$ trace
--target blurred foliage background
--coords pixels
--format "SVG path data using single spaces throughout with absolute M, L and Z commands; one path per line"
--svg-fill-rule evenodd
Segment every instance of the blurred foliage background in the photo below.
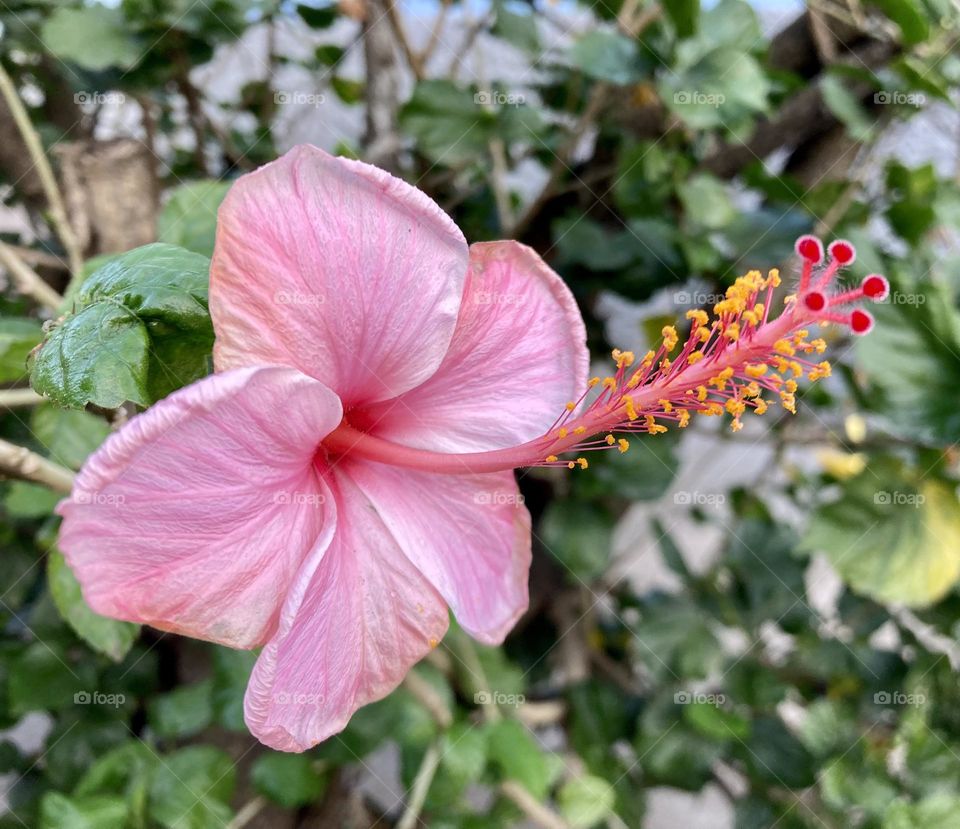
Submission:
M 860 252 L 854 273 L 886 272 L 894 285 L 873 334 L 855 343 L 828 329 L 835 375 L 802 394 L 798 415 L 759 418 L 737 435 L 705 425 L 651 439 L 574 475 L 544 469 L 520 473 L 536 534 L 530 610 L 501 649 L 476 646 L 456 629 L 392 696 L 359 712 L 343 733 L 302 756 L 267 751 L 244 731 L 240 706 L 252 656 L 93 616 L 56 547 L 55 493 L 3 452 L 0 591 L 0 826 L 49 829 L 430 826 L 438 829 L 539 826 L 947 829 L 960 826 L 960 598 L 960 506 L 957 499 L 960 368 L 958 245 L 960 226 L 959 7 L 949 0 L 819 0 L 810 3 L 674 0 L 571 2 L 341 0 L 339 6 L 262 0 L 128 0 L 110 3 L 0 1 L 0 252 L 7 281 L 0 303 L 0 436 L 72 470 L 129 414 L 210 371 L 206 276 L 218 205 L 233 178 L 303 140 L 377 163 L 416 183 L 452 214 L 470 241 L 514 237 L 534 246 L 571 285 L 584 312 L 597 361 L 614 346 L 645 348 L 653 332 L 711 298 L 747 267 L 793 267 L 791 242 L 804 231 L 852 239 Z M 138 254 L 116 255 L 156 240 L 167 244 L 153 293 L 132 300 L 121 281 Z

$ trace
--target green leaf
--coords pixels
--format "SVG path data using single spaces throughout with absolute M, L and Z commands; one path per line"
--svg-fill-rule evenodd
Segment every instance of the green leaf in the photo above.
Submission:
M 873 123 L 861 105 L 860 101 L 849 91 L 848 87 L 841 78 L 833 74 L 827 74 L 820 83 L 820 89 L 825 103 L 834 116 L 843 123 L 851 137 L 858 141 L 866 141 L 873 132 Z
M 402 128 L 413 136 L 420 152 L 432 161 L 452 166 L 475 161 L 485 156 L 490 127 L 496 120 L 495 114 L 481 106 L 470 91 L 458 87 L 446 80 L 429 80 L 418 83 L 410 100 L 400 111 L 400 121 Z
M 188 183 L 174 188 L 158 217 L 158 240 L 209 257 L 213 255 L 218 209 L 232 183 L 228 181 L 207 180 Z
M 287 754 L 276 752 L 269 752 L 257 758 L 251 770 L 251 779 L 259 792 L 285 808 L 292 809 L 304 806 L 319 799 L 323 794 L 326 784 L 317 767 L 318 763 L 315 757 L 307 754 Z
M 236 650 L 220 646 L 211 646 L 213 650 L 213 663 L 214 669 L 212 695 L 212 705 L 218 723 L 225 728 L 234 731 L 246 731 L 243 712 L 243 701 L 246 687 L 257 656 L 253 651 Z
M 10 712 L 16 716 L 32 711 L 48 709 L 55 710 L 68 709 L 76 704 L 89 704 L 91 700 L 89 695 L 95 688 L 96 671 L 89 659 L 81 664 L 72 659 L 57 646 L 34 641 L 10 663 L 7 680 Z
M 737 212 L 723 184 L 716 178 L 708 174 L 698 174 L 688 178 L 678 186 L 678 194 L 684 207 L 685 213 L 695 227 L 711 230 L 721 229 L 732 222 L 736 216 Z
M 754 721 L 750 738 L 745 743 L 735 742 L 734 747 L 747 768 L 748 774 L 753 778 L 770 784 L 795 788 L 804 788 L 813 784 L 815 778 L 813 760 L 800 741 L 792 734 L 777 716 L 764 716 Z
M 69 316 L 49 334 L 33 365 L 32 382 L 35 389 L 65 407 L 82 408 L 91 403 L 106 408 L 116 408 L 128 400 L 144 406 L 206 374 L 207 356 L 212 346 L 213 332 L 207 308 L 208 258 L 168 244 L 158 243 L 145 246 L 113 258 L 84 282 L 77 298 L 78 312 Z
M 27 359 L 31 351 L 43 338 L 43 331 L 40 323 L 36 320 L 16 318 L 2 318 L 0 322 L 0 383 L 13 383 L 21 380 L 28 374 Z
M 892 803 L 883 818 L 882 829 L 960 829 L 960 797 L 947 792 L 929 796 L 914 804 L 902 799 Z
M 212 679 L 178 687 L 171 691 L 153 698 L 148 705 L 148 721 L 152 729 L 162 738 L 186 737 L 195 735 L 209 726 L 213 718 L 213 712 L 211 699 Z
M 228 754 L 211 746 L 190 746 L 165 757 L 153 776 L 149 796 L 149 811 L 152 818 L 167 829 L 221 829 L 230 822 L 232 815 L 228 805 L 235 786 L 235 765 Z
M 344 54 L 344 48 L 333 44 L 324 44 L 316 48 L 315 52 L 315 56 L 318 62 L 326 66 L 334 66 L 341 60 Z
M 541 50 L 540 40 L 536 24 L 536 17 L 534 13 L 521 14 L 510 11 L 502 0 L 498 0 L 495 5 L 496 11 L 496 19 L 491 30 L 492 34 L 501 38 L 522 51 L 531 54 L 539 54 Z
M 678 37 L 685 38 L 692 36 L 696 31 L 699 20 L 700 8 L 700 0 L 664 0 L 663 7 L 676 29 Z
M 113 796 L 94 796 L 71 798 L 58 792 L 48 792 L 43 798 L 40 810 L 40 829 L 127 829 L 128 808 L 126 802 L 121 798 Z
M 44 446 L 48 455 L 59 464 L 75 469 L 79 469 L 88 456 L 105 440 L 111 429 L 104 419 L 83 411 L 67 410 L 51 405 L 41 405 L 34 409 L 31 419 L 31 429 L 38 441 Z
M 61 616 L 79 636 L 93 648 L 118 662 L 128 653 L 139 634 L 139 625 L 103 617 L 91 610 L 84 600 L 79 583 L 60 551 L 53 550 L 48 554 L 47 571 L 48 585 L 54 602 Z
M 602 575 L 607 566 L 611 552 L 613 519 L 597 505 L 575 501 L 554 501 L 550 503 L 541 521 L 540 536 L 545 547 L 570 573 L 570 579 L 575 583 L 590 582 Z
M 960 506 L 952 486 L 933 478 L 914 475 L 894 460 L 882 458 L 870 461 L 867 471 L 847 482 L 840 499 L 817 510 L 802 544 L 804 550 L 824 552 L 847 583 L 855 590 L 881 602 L 897 602 L 916 607 L 928 606 L 947 594 L 960 577 Z
M 338 7 L 335 5 L 316 7 L 301 3 L 297 5 L 297 12 L 307 25 L 312 28 L 319 29 L 329 28 L 334 22 L 338 15 Z
M 589 829 L 611 814 L 615 801 L 615 793 L 613 787 L 604 779 L 591 775 L 585 775 L 567 781 L 559 790 L 557 798 L 561 813 L 570 825 L 578 829 Z
M 857 362 L 866 374 L 883 417 L 904 435 L 938 444 L 952 444 L 960 439 L 960 409 L 955 402 L 960 380 L 960 317 L 947 290 L 940 286 L 926 286 L 901 291 L 894 282 L 890 300 L 870 308 L 878 323 L 868 337 L 858 338 L 856 345 Z
M 58 58 L 72 62 L 86 70 L 99 71 L 114 67 L 128 70 L 139 62 L 144 53 L 142 47 L 133 36 L 120 9 L 97 4 L 75 9 L 58 7 L 44 22 L 40 34 L 40 39 L 45 47 Z
M 41 518 L 51 515 L 62 495 L 49 489 L 48 487 L 23 481 L 13 481 L 7 488 L 3 501 L 4 508 L 10 517 L 16 519 L 34 519 Z
M 643 80 L 645 74 L 639 60 L 639 48 L 635 40 L 617 32 L 595 29 L 582 36 L 573 46 L 570 57 L 573 64 L 589 77 L 619 85 L 628 85 Z
M 543 751 L 526 728 L 515 720 L 502 719 L 486 726 L 490 759 L 499 769 L 504 777 L 519 782 L 537 798 L 544 799 L 561 768 L 558 758 Z
M 911 46 L 925 41 L 930 36 L 930 28 L 928 16 L 920 2 L 916 0 L 872 0 L 873 4 L 882 10 L 900 29 L 904 46 Z

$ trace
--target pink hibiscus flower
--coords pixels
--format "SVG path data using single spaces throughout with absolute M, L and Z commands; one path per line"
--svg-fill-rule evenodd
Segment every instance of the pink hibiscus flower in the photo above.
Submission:
M 693 414 L 731 414 L 735 430 L 746 412 L 764 413 L 767 392 L 792 412 L 797 378 L 828 376 L 829 364 L 806 358 L 825 349 L 804 327 L 825 320 L 865 333 L 873 323 L 866 311 L 841 309 L 862 298 L 881 299 L 889 288 L 882 276 L 870 275 L 858 289 L 836 293 L 831 287 L 839 270 L 854 260 L 852 245 L 835 241 L 826 265 L 820 241 L 805 236 L 796 247 L 804 263 L 798 290 L 780 316 L 770 315 L 779 274 L 751 272 L 737 280 L 713 312 L 689 311 L 690 331 L 682 347 L 676 329 L 666 326 L 661 347 L 640 358 L 616 350 L 614 376 L 588 381 L 584 324 L 568 289 L 532 250 L 512 241 L 467 245 L 457 227 L 425 194 L 378 169 L 302 146 L 235 183 L 221 209 L 209 288 L 217 373 L 160 401 L 107 440 L 80 472 L 71 498 L 63 503 L 60 545 L 96 612 L 239 648 L 262 647 L 245 698 L 246 721 L 257 738 L 279 750 L 302 751 L 343 728 L 356 708 L 387 695 L 445 633 L 450 609 L 464 629 L 481 642 L 499 644 L 526 608 L 531 525 L 511 470 L 533 465 L 587 467 L 586 451 L 629 447 L 618 433 L 658 433 L 671 423 L 683 429 Z
M 465 630 L 483 643 L 500 643 L 527 606 L 527 578 L 531 553 L 530 521 L 510 467 L 479 474 L 467 466 L 434 472 L 387 465 L 350 453 L 350 429 L 416 450 L 446 453 L 489 451 L 519 444 L 541 435 L 586 380 L 588 362 L 583 321 L 568 289 L 531 249 L 511 241 L 468 246 L 452 220 L 419 190 L 369 165 L 302 146 L 235 183 L 220 211 L 210 290 L 217 373 L 162 400 L 110 437 L 79 474 L 71 500 L 62 503 L 61 547 L 96 612 L 239 648 L 262 647 L 244 702 L 247 722 L 255 736 L 278 750 L 304 750 L 343 728 L 356 708 L 385 696 L 446 633 L 449 607 Z M 325 442 L 340 426 L 345 433 L 333 453 Z

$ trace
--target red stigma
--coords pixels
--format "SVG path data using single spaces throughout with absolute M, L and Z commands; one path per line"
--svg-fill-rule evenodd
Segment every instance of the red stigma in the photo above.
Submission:
M 821 241 L 813 235 L 806 235 L 798 238 L 795 244 L 795 249 L 798 255 L 805 260 L 814 264 L 819 264 L 823 258 L 823 246 Z
M 874 320 L 871 314 L 861 309 L 856 309 L 851 313 L 850 320 L 850 326 L 853 333 L 859 335 L 865 335 L 873 328 Z
M 875 301 L 880 301 L 886 298 L 889 293 L 889 284 L 885 277 L 878 274 L 871 274 L 864 279 L 861 286 L 865 296 Z
M 826 297 L 821 291 L 813 291 L 803 296 L 803 302 L 810 311 L 817 312 L 822 311 L 826 305 Z
M 829 245 L 829 252 L 832 258 L 841 266 L 845 266 L 850 264 L 855 260 L 856 254 L 854 246 L 850 243 L 844 240 L 837 240 Z

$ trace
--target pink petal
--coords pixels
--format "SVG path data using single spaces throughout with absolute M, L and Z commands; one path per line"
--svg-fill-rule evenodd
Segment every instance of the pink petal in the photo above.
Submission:
M 456 331 L 446 358 L 436 373 L 423 384 L 401 396 L 385 418 L 386 406 L 373 407 L 366 415 L 369 427 L 381 437 L 418 448 L 457 453 L 503 448 L 530 440 L 545 432 L 563 410 L 564 405 L 584 392 L 589 364 L 584 321 L 568 288 L 532 249 L 513 241 L 473 244 L 470 249 L 470 270 Z
M 337 498 L 338 528 L 328 549 L 313 554 L 300 577 L 301 586 L 285 606 L 278 632 L 261 653 L 250 680 L 245 699 L 245 719 L 252 733 L 262 742 L 281 751 L 303 751 L 343 729 L 356 709 L 383 697 L 396 688 L 411 667 L 442 639 L 448 625 L 448 611 L 436 591 L 409 562 L 365 498 L 346 477 L 335 470 L 332 486 Z
M 439 366 L 448 347 L 456 322 L 469 258 L 464 237 L 445 213 L 419 190 L 377 168 L 356 161 L 332 156 L 305 144 L 235 183 L 220 209 L 217 239 L 211 270 L 210 308 L 216 330 L 215 361 L 218 370 L 252 364 L 292 365 L 337 391 L 346 406 L 391 398 L 425 381 Z
M 314 458 L 319 441 L 338 424 L 343 413 L 337 396 L 319 382 L 290 368 L 242 369 L 214 375 L 172 394 L 114 434 L 88 461 L 78 477 L 71 497 L 57 508 L 63 519 L 59 544 L 80 582 L 87 602 L 98 613 L 237 647 L 249 648 L 265 642 L 276 627 L 280 607 L 305 555 L 322 535 L 334 532 L 335 516 L 326 486 L 316 471 Z
M 461 625 L 472 637 L 489 644 L 499 644 L 528 606 L 528 577 L 531 558 L 531 520 L 512 472 L 456 475 L 432 474 L 367 462 L 346 460 L 340 468 L 355 481 L 409 560 L 437 588 Z

